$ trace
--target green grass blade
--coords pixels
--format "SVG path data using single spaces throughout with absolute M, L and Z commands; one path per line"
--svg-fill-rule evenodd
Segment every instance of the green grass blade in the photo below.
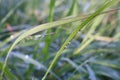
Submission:
M 104 16 L 105 15 L 100 15 L 102 16 L 99 16 L 96 18 L 95 19 L 93 22 L 94 22 L 92 26 L 86 35 L 86 36 L 83 40 L 81 44 L 85 42 L 85 41 L 89 39 L 92 34 L 93 32 L 94 34 L 94 32 L 98 26 L 101 22 Z
M 109 26 L 105 27 L 107 28 L 102 28 L 98 33 L 93 36 L 91 36 L 91 38 L 87 40 L 82 44 L 81 45 L 81 46 L 76 49 L 74 53 L 75 55 L 79 54 L 80 50 L 81 51 L 91 43 L 95 38 L 103 33 L 107 30 L 108 30 Z
M 49 6 L 50 8 L 48 20 L 50 23 L 53 19 L 54 12 L 55 4 L 56 0 L 50 0 L 50 5 Z
M 8 59 L 10 53 L 17 43 L 18 43 L 23 39 L 30 35 L 31 35 L 40 31 L 46 30 L 50 28 L 57 27 L 60 25 L 61 25 L 73 22 L 85 19 L 87 17 L 83 17 L 81 18 L 80 16 L 76 16 L 78 17 L 75 17 L 67 19 L 61 19 L 61 20 L 48 23 L 40 25 L 37 26 L 31 29 L 20 35 L 12 45 L 9 50 L 5 60 L 5 62 L 3 66 L 3 69 L 1 70 L 3 70 L 1 75 L 3 75 L 5 66 L 6 66 L 6 63 Z
M 37 26 L 31 29 L 20 35 L 12 45 L 9 50 L 5 60 L 4 63 L 2 70 L 1 76 L 1 80 L 4 72 L 4 70 L 5 69 L 7 62 L 8 58 L 11 52 L 16 45 L 18 43 L 23 39 L 28 36 L 38 32 L 41 31 L 49 29 L 63 24 L 69 23 L 74 21 L 81 20 L 81 18 L 79 17 L 74 17 L 76 18 L 64 19 L 57 21 L 44 24 L 40 25 Z
M 45 39 L 45 45 L 43 49 L 44 56 L 44 60 L 45 62 L 48 57 L 49 48 L 52 41 L 52 40 L 51 36 L 47 36 Z M 49 3 L 50 10 L 49 11 L 48 22 L 52 22 L 53 20 L 54 12 L 55 4 L 56 0 L 50 0 L 50 5 Z M 44 33 L 49 33 L 53 31 L 50 29 L 48 30 Z
M 94 18 L 101 13 L 104 9 L 109 7 L 110 6 L 115 2 L 118 2 L 115 0 L 110 1 L 105 2 L 105 4 L 94 13 L 90 16 L 84 21 L 81 23 L 81 25 L 76 28 L 67 39 L 64 43 L 60 49 L 57 53 L 51 64 L 48 69 L 46 73 L 42 79 L 42 80 L 46 80 L 45 79 L 52 68 L 62 53 L 63 51 L 66 47 L 66 44 L 67 46 L 70 41 L 71 41 L 81 28 L 83 28 L 86 24 L 92 20 L 94 19 L 92 18 Z
M 69 15 L 74 14 L 72 13 L 77 11 L 75 11 L 77 4 L 77 0 L 73 0 L 72 4 L 66 16 L 71 16 Z

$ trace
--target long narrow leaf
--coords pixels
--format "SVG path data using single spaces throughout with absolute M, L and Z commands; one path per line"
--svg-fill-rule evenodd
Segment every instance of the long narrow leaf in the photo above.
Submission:
M 112 5 L 114 3 L 118 1 L 116 0 L 113 0 L 105 2 L 105 4 L 103 6 L 90 16 L 84 21 L 81 23 L 81 25 L 76 28 L 67 39 L 64 43 L 60 49 L 57 53 L 51 64 L 48 69 L 46 73 L 42 79 L 42 80 L 46 80 L 45 79 L 52 68 L 62 53 L 63 51 L 66 47 L 67 44 L 68 46 L 68 44 L 74 37 L 79 31 L 80 30 L 88 23 L 92 20 L 98 15 L 105 9 Z

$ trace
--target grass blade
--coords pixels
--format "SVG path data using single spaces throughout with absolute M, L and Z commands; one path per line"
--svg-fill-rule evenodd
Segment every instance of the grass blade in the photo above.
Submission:
M 46 73 L 42 79 L 42 80 L 46 80 L 45 79 L 52 68 L 62 53 L 63 51 L 66 47 L 67 44 L 68 46 L 68 44 L 74 37 L 78 32 L 80 29 L 81 29 L 88 23 L 92 20 L 98 15 L 106 8 L 107 8 L 113 4 L 114 2 L 118 2 L 114 0 L 110 1 L 105 2 L 105 4 L 103 6 L 90 16 L 84 21 L 81 23 L 81 25 L 76 28 L 67 39 L 64 43 L 60 49 L 57 53 L 51 64 L 48 69 Z

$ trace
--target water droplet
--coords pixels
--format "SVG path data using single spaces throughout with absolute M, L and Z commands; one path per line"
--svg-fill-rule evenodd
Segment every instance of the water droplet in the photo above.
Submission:
M 68 47 L 66 46 L 63 48 L 66 49 Z
M 10 38 L 13 39 L 14 37 L 15 36 L 11 35 Z
M 70 43 L 72 42 L 68 42 L 68 46 Z
M 27 55 L 25 55 L 25 58 L 28 59 L 30 57 Z

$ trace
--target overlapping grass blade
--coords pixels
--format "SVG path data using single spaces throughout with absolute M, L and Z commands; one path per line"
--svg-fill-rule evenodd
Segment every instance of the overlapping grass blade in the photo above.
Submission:
M 38 32 L 41 31 L 46 30 L 51 28 L 56 27 L 60 25 L 61 25 L 72 22 L 77 21 L 82 19 L 79 17 L 73 17 L 75 18 L 64 19 L 57 21 L 44 24 L 40 25 L 37 26 L 31 29 L 20 35 L 12 45 L 9 50 L 5 60 L 4 63 L 2 70 L 1 77 L 2 78 L 4 71 L 4 70 L 6 66 L 9 55 L 13 49 L 16 45 L 18 43 L 23 39 L 28 36 Z
M 66 47 L 67 44 L 68 46 L 68 44 L 74 37 L 78 32 L 80 29 L 81 29 L 88 23 L 92 20 L 98 15 L 105 9 L 112 5 L 114 3 L 118 1 L 113 0 L 111 1 L 104 2 L 106 3 L 103 5 L 103 6 L 90 16 L 84 21 L 81 23 L 81 25 L 76 28 L 67 39 L 64 43 L 60 49 L 57 53 L 55 57 L 49 67 L 46 73 L 42 79 L 42 80 L 46 80 L 45 79 L 52 68 L 62 53 L 63 51 Z
M 44 61 L 48 58 L 48 54 L 50 45 L 52 41 L 52 40 L 51 36 L 47 36 L 45 39 L 45 47 L 43 49 L 44 57 Z M 48 22 L 52 22 L 53 20 L 54 12 L 55 4 L 56 0 L 50 0 L 50 2 L 49 7 L 50 7 L 49 11 Z M 48 30 L 44 33 L 47 33 L 52 32 L 50 28 L 49 30 Z
M 98 33 L 93 36 L 92 36 L 87 40 L 83 43 L 76 49 L 74 53 L 75 55 L 78 54 L 79 54 L 79 52 L 89 45 L 96 37 L 104 33 L 109 27 L 108 25 L 106 28 L 102 28 L 99 32 L 98 30 Z

